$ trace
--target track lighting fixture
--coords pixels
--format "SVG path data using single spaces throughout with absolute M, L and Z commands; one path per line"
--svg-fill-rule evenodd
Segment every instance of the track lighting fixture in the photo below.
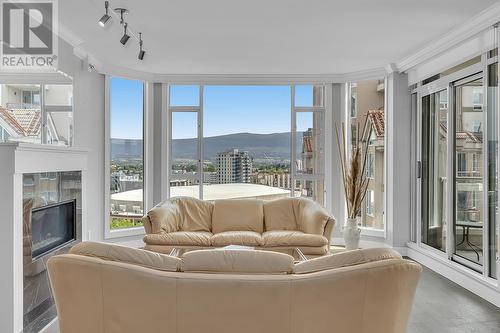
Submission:
M 113 15 L 115 16 L 115 19 L 119 18 L 120 22 L 124 29 L 124 33 L 120 39 L 120 43 L 124 46 L 128 43 L 131 37 L 138 41 L 139 47 L 138 59 L 143 60 L 145 56 L 146 52 L 143 47 L 142 33 L 136 33 L 131 29 L 129 29 L 128 24 L 125 20 L 125 15 L 129 13 L 128 9 L 121 7 L 115 8 L 110 12 L 109 10 L 110 2 L 106 0 L 105 3 L 105 13 L 98 22 L 101 27 L 105 27 L 110 21 Z
M 128 35 L 127 31 L 128 23 L 125 22 L 124 25 L 124 34 L 120 40 L 120 43 L 125 46 L 129 39 L 130 39 L 130 35 Z
M 120 24 L 125 24 L 124 17 L 124 15 L 128 13 L 128 10 L 125 8 L 119 7 L 114 9 L 115 12 L 120 15 Z
M 111 18 L 108 11 L 109 9 L 109 1 L 105 1 L 105 13 L 98 22 L 101 27 L 105 27 L 105 26 Z
M 146 51 L 143 50 L 143 46 L 142 33 L 139 33 L 139 46 L 140 50 L 138 55 L 138 59 L 140 60 L 144 60 L 143 59 L 145 55 Z

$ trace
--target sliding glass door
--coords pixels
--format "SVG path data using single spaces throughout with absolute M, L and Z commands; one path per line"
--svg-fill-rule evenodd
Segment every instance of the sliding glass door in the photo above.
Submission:
M 498 278 L 498 226 L 497 222 L 498 206 L 498 113 L 497 109 L 498 87 L 498 69 L 496 60 L 483 58 L 484 66 L 475 66 L 463 72 L 463 76 L 444 77 L 429 85 L 418 88 L 417 108 L 418 136 L 418 188 L 419 197 L 417 242 L 439 255 L 469 268 L 489 278 Z
M 423 243 L 445 252 L 446 248 L 446 205 L 447 201 L 446 192 L 447 176 L 446 178 L 448 162 L 447 159 L 448 143 L 447 139 L 448 117 L 448 104 L 447 89 L 424 96 L 422 99 L 422 124 L 421 147 L 421 179 L 422 192 L 421 201 L 421 215 L 422 221 L 421 238 Z
M 453 83 L 454 109 L 454 154 L 455 158 L 454 175 L 454 244 L 454 259 L 477 270 L 481 270 L 483 263 L 483 233 L 486 214 L 484 203 L 484 181 L 483 162 L 484 152 L 483 145 L 484 113 L 484 90 L 482 73 L 475 76 Z

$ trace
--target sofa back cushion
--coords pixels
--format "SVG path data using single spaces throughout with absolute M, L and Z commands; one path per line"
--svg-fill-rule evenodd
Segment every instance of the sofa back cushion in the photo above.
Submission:
M 73 254 L 99 258 L 105 260 L 127 263 L 158 270 L 174 272 L 180 270 L 181 264 L 181 259 L 163 254 L 148 251 L 140 249 L 132 248 L 120 245 L 95 242 L 83 242 L 73 246 L 68 253 Z
M 200 231 L 211 232 L 211 224 L 213 208 L 213 204 L 210 202 L 188 197 L 172 198 L 171 200 L 176 202 L 181 216 L 180 231 Z
M 182 257 L 182 263 L 181 270 L 185 272 L 229 273 L 264 274 L 288 274 L 293 272 L 293 257 L 282 253 L 249 249 L 222 249 L 199 250 L 187 252 Z
M 263 215 L 263 202 L 260 200 L 251 199 L 241 200 L 215 200 L 212 217 L 212 231 L 214 234 L 226 231 L 253 231 L 258 233 L 262 233 L 264 228 Z
M 388 259 L 402 259 L 401 255 L 393 249 L 387 248 L 372 248 L 368 249 L 361 249 L 342 252 L 313 259 L 301 262 L 296 264 L 294 270 L 295 274 L 302 274 L 307 273 L 350 266 Z
M 282 230 L 297 230 L 297 225 L 294 208 L 295 198 L 283 198 L 281 199 L 264 202 L 263 207 L 264 213 L 264 217 L 265 231 Z

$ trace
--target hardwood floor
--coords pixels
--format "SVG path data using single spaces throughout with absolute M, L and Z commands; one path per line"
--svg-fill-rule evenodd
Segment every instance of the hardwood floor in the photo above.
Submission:
M 418 286 L 407 333 L 448 333 L 452 332 L 475 333 L 500 333 L 500 309 L 456 284 L 432 271 L 424 267 L 424 271 Z

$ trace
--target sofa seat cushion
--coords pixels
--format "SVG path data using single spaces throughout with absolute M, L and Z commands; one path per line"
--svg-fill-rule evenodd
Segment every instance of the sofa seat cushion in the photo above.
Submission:
M 182 257 L 182 263 L 181 270 L 185 272 L 227 273 L 260 274 L 288 274 L 293 272 L 293 257 L 289 255 L 281 253 L 267 251 L 246 249 L 222 249 L 196 250 L 185 253 Z
M 263 246 L 263 240 L 261 234 L 251 231 L 228 231 L 215 234 L 211 237 L 211 245 L 217 247 L 231 245 L 258 246 Z
M 227 231 L 251 231 L 259 233 L 262 233 L 264 229 L 263 202 L 261 200 L 247 199 L 235 200 L 228 199 L 226 200 L 215 200 L 212 217 L 212 232 L 216 234 Z
M 167 255 L 162 254 L 115 244 L 102 243 L 96 242 L 82 242 L 72 247 L 69 252 L 71 254 L 80 255 L 99 258 L 103 260 L 121 262 L 137 265 L 148 268 L 165 271 L 176 271 L 180 270 L 181 264 L 181 259 Z
M 207 247 L 211 246 L 211 240 L 212 234 L 208 232 L 194 232 L 183 231 L 179 232 L 175 232 L 156 234 L 149 234 L 144 236 L 144 242 L 148 244 L 155 245 L 188 246 L 200 246 Z
M 304 246 L 307 247 L 312 247 L 316 246 L 320 247 L 328 244 L 327 238 L 321 235 L 313 234 L 306 234 L 302 232 L 298 231 L 268 231 L 263 233 L 264 246 L 267 247 L 285 246 L 298 247 Z

